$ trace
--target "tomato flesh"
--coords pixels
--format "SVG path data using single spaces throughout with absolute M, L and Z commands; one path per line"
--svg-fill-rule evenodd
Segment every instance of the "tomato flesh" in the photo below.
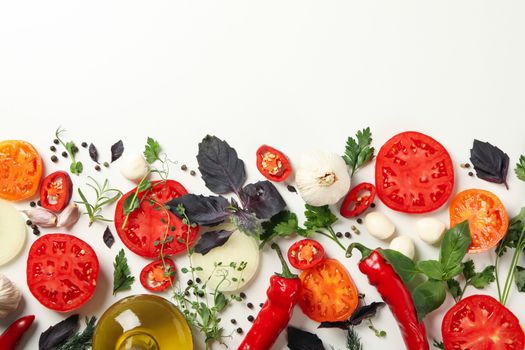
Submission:
M 451 227 L 468 219 L 471 237 L 471 244 L 468 252 L 473 253 L 485 251 L 495 246 L 503 237 L 507 231 L 508 227 L 508 216 L 504 206 L 497 196 L 489 191 L 474 189 L 471 189 L 460 192 L 453 200 L 449 209 Z
M 333 259 L 326 259 L 314 267 L 304 271 L 300 276 L 302 284 L 299 305 L 306 316 L 317 322 L 334 322 L 347 320 L 355 310 L 358 304 L 358 295 L 357 290 L 349 274 L 341 263 Z
M 40 190 L 40 199 L 42 207 L 54 212 L 61 212 L 68 204 L 72 195 L 72 182 L 69 174 L 63 171 L 57 171 L 45 177 Z
M 117 232 L 123 243 L 132 251 L 140 256 L 153 259 L 159 257 L 161 246 L 158 242 L 164 241 L 164 255 L 174 255 L 185 251 L 187 247 L 193 245 L 198 233 L 198 227 L 188 227 L 173 213 L 150 201 L 164 204 L 175 198 L 187 194 L 186 189 L 179 183 L 173 180 L 153 181 L 150 189 L 139 193 L 141 200 L 140 207 L 131 212 L 125 226 L 124 204 L 127 198 L 135 193 L 135 189 L 127 193 L 118 201 L 115 212 L 115 224 Z
M 75 310 L 87 302 L 94 295 L 99 272 L 99 262 L 94 250 L 85 242 L 69 234 L 46 234 L 35 241 L 30 249 L 27 262 L 27 281 L 30 291 L 40 303 L 50 309 L 61 312 L 65 312 Z
M 356 186 L 349 192 L 345 198 L 341 207 L 340 212 L 342 216 L 348 218 L 352 218 L 362 214 L 365 210 L 369 208 L 373 202 L 375 198 L 376 192 L 375 186 L 372 184 L 364 182 Z
M 291 172 L 291 166 L 287 157 L 281 152 L 272 147 L 266 145 L 262 145 L 256 152 L 257 162 L 257 167 L 261 174 L 271 181 L 280 182 L 284 181 L 290 176 Z
M 16 140 L 8 140 L 0 142 L 0 198 L 12 201 L 19 201 L 33 197 L 37 192 L 41 180 L 43 169 L 43 164 L 41 158 L 35 148 L 28 142 Z
M 175 265 L 173 261 L 169 258 L 165 258 L 164 262 L 160 259 L 151 263 L 150 263 L 143 268 L 140 275 L 140 281 L 143 287 L 148 290 L 156 292 L 165 290 L 173 283 L 175 275 Z
M 452 307 L 445 316 L 442 323 L 442 333 L 444 345 L 447 350 L 476 350 L 480 349 L 501 350 L 523 350 L 525 345 L 525 337 L 517 318 L 512 312 L 502 305 L 495 299 L 489 296 L 483 295 L 475 295 L 464 299 Z
M 393 210 L 409 213 L 424 213 L 433 211 L 441 207 L 447 201 L 451 194 L 454 186 L 454 173 L 452 161 L 447 151 L 439 142 L 428 136 L 418 132 L 408 131 L 394 136 L 382 146 L 377 156 L 375 174 L 377 193 L 382 202 Z
M 325 253 L 324 249 L 320 243 L 314 240 L 308 239 L 304 239 L 294 243 L 289 249 L 288 252 L 288 259 L 291 265 L 296 268 L 301 270 L 305 270 L 313 267 L 322 261 L 325 257 Z

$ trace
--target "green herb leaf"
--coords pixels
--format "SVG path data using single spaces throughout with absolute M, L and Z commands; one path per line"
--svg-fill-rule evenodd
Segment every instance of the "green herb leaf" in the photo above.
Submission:
M 447 286 L 450 293 L 455 300 L 456 300 L 461 297 L 462 293 L 462 291 L 460 285 L 458 281 L 454 279 L 451 279 L 447 280 Z
M 380 252 L 381 254 L 394 269 L 406 285 L 413 281 L 419 271 L 416 267 L 416 265 L 412 260 L 401 253 L 397 251 L 389 249 L 381 249 Z
M 221 292 L 217 292 L 217 293 L 214 298 L 215 308 L 218 312 L 220 312 L 224 309 L 228 302 L 228 300 L 225 295 Z
M 525 156 L 523 155 L 521 155 L 518 163 L 516 164 L 515 173 L 519 180 L 525 181 Z
M 317 207 L 306 204 L 305 207 L 306 209 L 305 214 L 306 220 L 304 224 L 307 229 L 315 230 L 317 229 L 330 227 L 331 225 L 337 221 L 337 217 L 332 213 L 328 205 Z
M 433 344 L 434 347 L 439 349 L 446 350 L 443 342 L 442 341 L 438 341 L 434 339 Z
M 343 158 L 347 164 L 351 169 L 351 173 L 352 175 L 361 167 L 367 163 L 373 158 L 374 154 L 374 148 L 370 146 L 372 141 L 371 132 L 369 127 L 365 128 L 365 129 L 358 131 L 356 135 L 356 140 L 352 137 L 348 137 L 346 144 L 345 151 Z
M 298 232 L 299 228 L 298 221 L 296 214 L 286 210 L 280 212 L 273 216 L 269 220 L 262 223 L 263 233 L 259 236 L 260 244 L 260 248 L 277 236 L 282 237 L 286 237 Z
M 125 255 L 124 249 L 121 249 L 117 255 L 115 259 L 114 266 L 113 294 L 114 295 L 119 292 L 129 290 L 131 289 L 131 285 L 135 282 L 135 277 L 129 275 L 131 274 Z
M 150 164 L 154 163 L 157 160 L 159 160 L 160 146 L 160 145 L 157 141 L 150 137 L 149 138 L 148 136 L 146 145 L 143 154 L 146 161 Z
M 470 231 L 469 228 L 468 221 L 464 221 L 449 229 L 445 234 L 441 244 L 440 257 L 440 262 L 443 268 L 443 279 L 446 280 L 456 276 L 462 272 L 462 265 L 461 263 L 466 254 L 471 243 Z
M 348 350 L 363 350 L 363 346 L 361 342 L 360 338 L 354 328 L 355 327 L 351 327 L 348 329 L 347 336 L 347 341 L 346 345 Z
M 140 201 L 132 195 L 129 195 L 124 201 L 124 206 L 123 211 L 125 215 L 128 215 L 134 211 L 134 210 L 139 208 L 140 206 Z
M 96 319 L 95 315 L 89 319 L 86 318 L 86 327 L 83 331 L 76 334 L 71 337 L 63 344 L 58 347 L 57 350 L 87 350 L 91 349 L 92 345 L 92 340 L 95 328 Z
M 426 261 L 422 261 L 418 262 L 417 267 L 420 271 L 431 279 L 438 280 L 438 281 L 443 279 L 443 267 L 439 261 L 433 260 L 424 260 Z
M 525 268 L 524 268 L 520 266 L 516 266 L 515 271 L 515 282 L 519 292 L 525 292 Z
M 468 283 L 477 289 L 482 289 L 486 287 L 491 283 L 495 281 L 495 266 L 486 266 L 481 272 L 477 273 L 474 274 L 470 279 Z
M 466 280 L 470 280 L 476 273 L 475 272 L 475 268 L 473 260 L 470 259 L 463 263 L 463 274 Z
M 446 290 L 442 281 L 428 280 L 418 285 L 413 291 L 412 294 L 413 299 L 418 315 L 418 319 L 422 319 L 429 313 L 440 307 L 443 303 L 446 297 Z

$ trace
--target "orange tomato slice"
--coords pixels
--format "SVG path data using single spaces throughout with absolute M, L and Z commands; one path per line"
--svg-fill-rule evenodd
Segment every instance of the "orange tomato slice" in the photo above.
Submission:
M 35 148 L 28 142 L 17 140 L 7 140 L 0 142 L 0 198 L 12 201 L 17 201 L 26 199 L 34 196 L 39 187 L 43 171 L 43 165 L 42 160 Z
M 472 243 L 469 248 L 469 253 L 483 252 L 495 246 L 503 237 L 506 233 L 508 228 L 508 216 L 504 206 L 498 197 L 491 192 L 484 190 L 474 189 L 471 189 L 460 192 L 453 200 L 449 209 L 451 227 L 468 219 Z
M 299 300 L 299 305 L 306 316 L 317 322 L 331 322 L 344 321 L 348 319 L 358 306 L 358 292 L 349 274 L 343 265 L 339 261 L 332 259 L 326 259 L 312 268 L 304 271 L 300 276 L 302 283 L 301 294 Z

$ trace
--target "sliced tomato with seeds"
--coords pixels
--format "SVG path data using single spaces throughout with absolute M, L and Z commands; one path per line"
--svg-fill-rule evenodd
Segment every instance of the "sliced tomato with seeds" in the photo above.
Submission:
M 45 177 L 40 190 L 40 199 L 42 207 L 54 212 L 60 212 L 67 206 L 70 201 L 72 194 L 72 182 L 69 174 L 63 171 L 57 171 Z
M 256 153 L 256 163 L 257 167 L 261 174 L 271 181 L 280 182 L 284 181 L 290 176 L 292 169 L 290 163 L 288 159 L 283 153 L 272 147 L 267 145 L 263 145 L 259 147 Z
M 172 180 L 153 181 L 150 188 L 139 193 L 140 207 L 131 212 L 125 224 L 124 204 L 128 197 L 134 195 L 135 189 L 122 196 L 117 204 L 115 212 L 115 224 L 117 232 L 123 243 L 133 252 L 143 257 L 154 259 L 160 255 L 161 246 L 158 242 L 164 241 L 164 255 L 174 255 L 186 251 L 187 246 L 191 246 L 195 242 L 198 232 L 198 227 L 189 227 L 170 211 L 161 206 L 173 199 L 189 193 L 179 182 Z
M 508 228 L 508 216 L 504 206 L 498 197 L 489 191 L 476 189 L 470 189 L 458 193 L 452 202 L 449 208 L 451 227 L 468 219 L 471 237 L 471 244 L 468 252 L 473 253 L 485 251 L 495 246 L 503 237 L 506 233 Z
M 442 333 L 445 349 L 450 350 L 475 350 L 479 349 L 502 350 L 523 350 L 525 345 L 525 336 L 518 319 L 512 312 L 492 297 L 484 295 L 473 295 L 462 300 L 456 304 L 448 311 L 443 320 L 442 325 Z
M 320 243 L 314 240 L 310 239 L 304 239 L 294 243 L 289 249 L 288 252 L 288 259 L 291 265 L 296 268 L 300 270 L 305 270 L 313 267 L 322 261 L 325 257 L 325 253 L 324 249 Z
M 94 295 L 99 273 L 99 262 L 95 252 L 86 242 L 70 234 L 46 234 L 35 241 L 29 251 L 27 263 L 27 283 L 31 292 L 40 303 L 50 309 L 61 312 L 67 312 L 77 309 L 87 302 Z
M 164 261 L 161 259 L 150 263 L 143 268 L 140 275 L 140 281 L 143 287 L 148 290 L 155 292 L 159 292 L 164 290 L 171 286 L 174 280 L 175 276 L 175 272 L 176 268 L 174 263 L 170 258 L 165 258 Z
M 28 142 L 17 140 L 8 140 L 0 142 L 0 198 L 12 201 L 19 201 L 33 197 L 37 192 L 39 187 L 43 171 L 43 164 L 41 158 L 35 148 Z
M 454 173 L 453 164 L 449 154 L 439 142 L 427 135 L 418 132 L 408 131 L 394 136 L 383 145 L 378 153 L 376 160 L 375 178 L 377 193 L 382 202 L 393 210 L 409 213 L 424 213 L 433 211 L 441 207 L 448 199 L 453 191 L 454 183 Z
M 354 187 L 349 193 L 348 193 L 343 202 L 341 207 L 340 212 L 342 216 L 348 218 L 352 218 L 360 215 L 370 207 L 373 202 L 375 198 L 376 193 L 376 189 L 374 185 L 369 183 L 364 182 Z
M 358 292 L 349 274 L 343 265 L 335 259 L 326 259 L 313 267 L 305 271 L 299 276 L 302 283 L 299 304 L 304 314 L 311 319 L 317 322 L 331 322 L 344 321 L 348 319 L 358 306 Z

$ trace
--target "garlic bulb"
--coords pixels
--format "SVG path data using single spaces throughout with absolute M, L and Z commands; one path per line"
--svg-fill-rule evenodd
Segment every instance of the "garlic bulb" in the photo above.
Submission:
M 121 174 L 127 179 L 135 182 L 139 182 L 149 171 L 149 165 L 141 154 L 138 154 L 131 157 L 127 158 L 120 170 Z
M 80 215 L 80 212 L 77 204 L 75 203 L 70 203 L 58 216 L 57 227 L 70 227 L 74 225 L 79 219 Z
M 347 166 L 342 157 L 334 153 L 315 151 L 314 152 L 306 153 L 301 156 L 299 160 L 295 176 L 297 187 L 301 196 L 306 203 L 315 206 L 319 206 L 335 204 L 341 198 L 346 195 L 350 187 L 350 177 L 347 168 Z
M 22 211 L 26 214 L 33 224 L 44 228 L 57 227 L 57 216 L 53 213 L 45 209 L 41 208 L 32 208 L 32 209 Z
M 17 288 L 8 278 L 1 274 L 0 275 L 0 319 L 7 317 L 10 313 L 14 311 L 18 308 L 21 298 L 21 293 Z

